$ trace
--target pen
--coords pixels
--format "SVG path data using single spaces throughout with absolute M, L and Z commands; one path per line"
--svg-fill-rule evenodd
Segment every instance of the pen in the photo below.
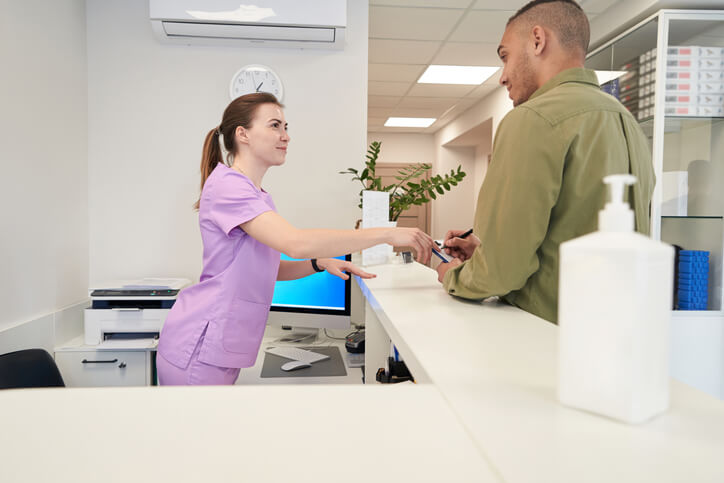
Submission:
M 459 238 L 463 239 L 469 236 L 473 231 L 473 229 L 471 228 L 462 234 L 457 238 Z M 444 245 L 440 246 L 441 250 L 442 249 L 451 248 Z

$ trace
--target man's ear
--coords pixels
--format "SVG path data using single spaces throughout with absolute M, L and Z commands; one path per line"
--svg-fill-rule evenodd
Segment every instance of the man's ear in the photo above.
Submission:
M 548 39 L 546 32 L 540 25 L 535 25 L 531 31 L 531 41 L 533 48 L 533 54 L 537 56 L 541 55 L 545 49 Z

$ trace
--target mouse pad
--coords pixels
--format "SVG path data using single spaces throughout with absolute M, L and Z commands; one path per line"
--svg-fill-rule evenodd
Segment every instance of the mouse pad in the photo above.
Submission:
M 290 361 L 290 359 L 267 353 L 264 353 L 264 360 L 260 377 L 265 378 L 282 377 L 286 378 L 293 377 L 314 377 L 337 376 L 346 376 L 347 374 L 343 360 L 338 347 L 318 347 L 301 347 L 304 349 L 330 356 L 330 358 L 314 363 L 309 367 L 290 371 L 284 371 L 280 368 L 282 364 Z

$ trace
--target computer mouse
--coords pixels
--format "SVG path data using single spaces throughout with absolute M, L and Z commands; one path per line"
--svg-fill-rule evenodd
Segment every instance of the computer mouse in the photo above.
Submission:
M 292 371 L 309 367 L 311 367 L 311 364 L 301 361 L 293 360 L 282 364 L 280 368 L 284 371 Z

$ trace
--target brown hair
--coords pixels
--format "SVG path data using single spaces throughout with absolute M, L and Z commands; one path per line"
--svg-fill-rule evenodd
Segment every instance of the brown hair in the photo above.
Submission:
M 578 50 L 584 57 L 588 49 L 590 38 L 590 27 L 588 19 L 585 13 L 575 0 L 533 0 L 521 8 L 509 20 L 507 25 L 519 20 L 524 21 L 529 25 L 540 24 L 553 30 L 557 35 L 562 46 L 570 50 Z
M 237 127 L 250 128 L 258 107 L 264 104 L 274 104 L 282 108 L 284 107 L 273 94 L 260 92 L 241 96 L 231 102 L 224 111 L 221 124 L 210 130 L 205 139 L 203 148 L 200 168 L 201 174 L 201 191 L 207 179 L 218 163 L 223 163 L 223 156 L 219 141 L 219 137 L 223 136 L 224 146 L 230 156 L 237 151 L 234 135 Z M 193 207 L 198 210 L 200 205 L 200 197 Z

